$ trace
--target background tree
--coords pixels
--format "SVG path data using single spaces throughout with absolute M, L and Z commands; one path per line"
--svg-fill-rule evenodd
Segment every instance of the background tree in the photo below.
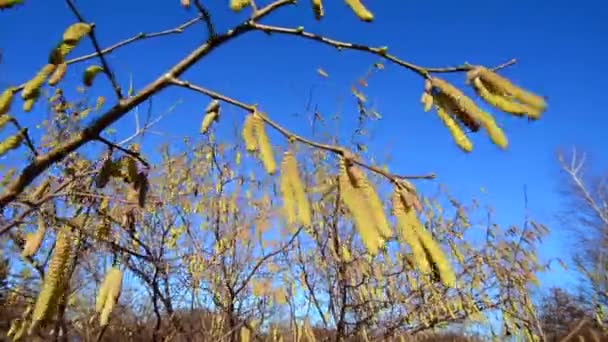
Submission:
M 586 164 L 586 155 L 575 150 L 567 157 L 560 153 L 559 158 L 562 169 L 567 178 L 567 183 L 563 190 L 563 196 L 567 202 L 567 206 L 560 215 L 562 222 L 572 237 L 572 255 L 576 270 L 582 281 L 582 287 L 585 295 L 596 311 L 596 321 L 601 324 L 606 324 L 608 320 L 606 313 L 608 306 L 608 238 L 608 191 L 606 174 L 591 175 Z

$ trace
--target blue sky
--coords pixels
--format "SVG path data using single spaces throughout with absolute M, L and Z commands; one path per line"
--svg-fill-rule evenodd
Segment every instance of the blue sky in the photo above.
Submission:
M 377 19 L 372 25 L 359 22 L 342 1 L 325 1 L 326 17 L 320 23 L 313 20 L 308 1 L 301 1 L 297 7 L 283 9 L 263 21 L 268 24 L 298 27 L 338 39 L 378 46 L 387 45 L 391 53 L 416 64 L 439 67 L 467 62 L 492 66 L 516 57 L 520 62 L 502 72 L 517 84 L 548 97 L 550 107 L 541 120 L 532 123 L 493 111 L 511 141 L 508 151 L 497 150 L 483 133 L 473 136 L 474 152 L 468 156 L 456 148 L 447 131 L 433 113 L 424 113 L 418 103 L 423 81 L 417 75 L 387 63 L 386 69 L 373 77 L 367 94 L 383 117 L 373 125 L 371 153 L 392 153 L 391 170 L 397 173 L 411 174 L 431 172 L 438 173 L 438 179 L 463 201 L 475 195 L 494 207 L 499 223 L 522 224 L 524 215 L 523 186 L 528 186 L 529 206 L 532 216 L 555 230 L 543 247 L 543 255 L 566 257 L 568 248 L 565 234 L 560 233 L 554 215 L 562 203 L 556 193 L 561 180 L 555 151 L 575 145 L 587 151 L 597 167 L 607 166 L 603 131 L 608 123 L 603 103 L 608 53 L 604 37 L 608 36 L 608 25 L 601 22 L 608 17 L 608 6 L 599 1 L 448 1 L 435 1 L 366 1 Z M 296 113 L 303 113 L 309 88 L 315 86 L 314 99 L 323 115 L 329 117 L 341 107 L 342 117 L 354 124 L 357 115 L 348 87 L 378 58 L 358 52 L 341 51 L 294 37 L 270 36 L 255 32 L 241 37 L 215 52 L 184 75 L 186 79 L 246 102 L 257 102 L 274 119 L 298 133 L 309 134 Z M 63 30 L 76 20 L 64 2 L 27 1 L 26 7 L 0 13 L 0 46 L 3 58 L 0 68 L 0 88 L 27 80 L 45 63 L 49 51 L 61 37 Z M 179 7 L 179 1 L 112 1 L 97 2 L 75 1 L 86 19 L 95 22 L 101 46 L 106 46 L 140 32 L 153 32 L 176 26 L 195 14 Z M 197 25 L 180 35 L 139 42 L 110 55 L 108 60 L 125 90 L 132 74 L 136 90 L 154 79 L 205 39 L 204 25 Z M 174 135 L 196 135 L 207 99 L 180 89 L 168 89 L 153 101 L 155 111 L 160 112 L 181 101 L 173 113 L 155 128 Z M 219 32 L 245 18 L 228 11 L 228 1 L 218 1 L 211 8 Z M 77 85 L 85 67 L 98 61 L 90 61 L 70 67 L 63 85 Z M 227 124 L 219 131 L 229 133 L 232 120 L 241 121 L 242 112 L 228 108 L 224 112 Z M 128 116 L 115 126 L 122 138 L 131 134 L 134 117 Z M 562 284 L 572 280 L 559 272 L 541 278 L 543 285 Z M 39 121 L 43 108 L 39 105 L 35 111 L 17 116 L 31 127 Z M 106 81 L 99 80 L 91 94 L 113 98 Z M 88 41 L 73 52 L 74 57 L 92 50 Z M 447 79 L 464 87 L 462 75 L 451 75 Z M 320 67 L 329 72 L 329 79 L 321 79 L 315 70 Z M 432 190 L 437 183 L 425 182 L 419 189 Z M 153 150 L 156 139 L 144 141 L 146 149 Z

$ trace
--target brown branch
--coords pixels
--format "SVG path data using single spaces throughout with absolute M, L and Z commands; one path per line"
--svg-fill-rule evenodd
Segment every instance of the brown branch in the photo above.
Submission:
M 202 15 L 192 19 L 174 28 L 152 33 L 139 33 L 131 37 L 118 42 L 100 51 L 101 54 L 105 55 L 109 54 L 118 49 L 126 45 L 133 43 L 137 41 L 149 39 L 163 36 L 182 33 L 185 29 L 199 21 L 203 19 Z M 98 56 L 99 52 L 98 51 L 85 55 L 66 61 L 67 64 L 71 64 L 76 63 L 90 59 Z
M 118 99 L 122 99 L 123 97 L 121 89 L 114 75 L 109 66 L 109 64 L 104 56 L 101 52 L 101 49 L 95 34 L 95 25 L 91 23 L 91 29 L 89 33 L 89 36 L 100 59 L 101 63 L 103 67 L 103 71 L 111 82 L 113 88 L 116 95 Z M 87 23 L 79 12 L 72 0 L 66 0 L 67 3 L 71 10 L 77 18 L 81 23 Z
M 213 39 L 216 35 L 216 34 L 212 20 L 209 12 L 205 6 L 201 4 L 200 0 L 194 0 L 194 4 L 195 6 L 201 14 L 201 16 L 205 23 L 207 28 L 209 38 L 207 39 Z
M 201 45 L 157 79 L 146 86 L 138 93 L 132 97 L 120 101 L 94 121 L 86 126 L 82 131 L 45 154 L 39 156 L 25 167 L 16 179 L 11 182 L 0 197 L 0 211 L 12 201 L 38 176 L 55 163 L 61 160 L 87 143 L 97 138 L 101 132 L 137 106 L 164 89 L 171 84 L 170 80 L 178 77 L 200 60 L 214 50 L 228 41 L 254 29 L 249 22 L 263 18 L 282 6 L 294 3 L 294 0 L 278 0 L 253 13 L 251 19 Z
M 474 66 L 467 63 L 459 66 L 443 67 L 437 68 L 420 66 L 403 60 L 393 55 L 387 53 L 387 47 L 371 47 L 366 45 L 336 40 L 327 37 L 304 31 L 302 27 L 298 28 L 289 28 L 255 23 L 251 23 L 255 28 L 270 34 L 275 33 L 297 36 L 322 43 L 336 48 L 340 50 L 345 49 L 363 51 L 379 56 L 398 65 L 406 68 L 424 77 L 428 76 L 431 73 L 442 73 L 465 72 L 474 68 Z M 513 59 L 493 69 L 495 70 L 502 69 L 517 62 Z

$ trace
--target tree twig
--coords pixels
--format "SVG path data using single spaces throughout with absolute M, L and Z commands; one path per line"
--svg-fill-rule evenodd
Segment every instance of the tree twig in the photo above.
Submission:
M 120 86 L 116 80 L 114 75 L 103 53 L 101 53 L 101 49 L 96 37 L 95 30 L 95 25 L 91 24 L 91 29 L 89 33 L 89 36 L 99 57 L 103 67 L 103 71 L 107 76 L 111 83 L 115 93 L 119 100 L 123 98 L 122 92 Z M 79 12 L 72 0 L 66 0 L 68 5 L 79 21 L 83 23 L 87 23 Z

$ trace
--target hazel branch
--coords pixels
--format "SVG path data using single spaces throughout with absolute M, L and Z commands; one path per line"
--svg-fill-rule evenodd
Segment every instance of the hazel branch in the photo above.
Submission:
M 392 174 L 381 169 L 375 166 L 369 165 L 357 159 L 355 154 L 340 146 L 319 143 L 296 134 L 283 127 L 271 119 L 265 114 L 257 111 L 257 105 L 250 105 L 219 93 L 190 83 L 186 81 L 173 78 L 169 81 L 175 85 L 201 93 L 210 97 L 243 109 L 251 113 L 256 112 L 264 122 L 277 131 L 287 139 L 293 141 L 297 141 L 306 145 L 341 155 L 373 172 L 382 176 L 393 182 L 402 179 L 431 179 L 435 178 L 435 174 L 409 176 Z
M 91 29 L 89 33 L 89 36 L 94 46 L 95 50 L 99 57 L 103 67 L 103 71 L 111 82 L 114 91 L 119 100 L 123 98 L 121 89 L 114 75 L 109 66 L 109 64 L 104 56 L 105 55 L 101 53 L 101 49 L 95 34 L 95 25 L 91 25 Z M 87 23 L 79 12 L 72 0 L 66 0 L 68 5 L 79 21 L 83 23 Z
M 275 33 L 297 36 L 305 39 L 312 40 L 340 49 L 345 49 L 361 51 L 373 54 L 379 56 L 384 59 L 410 70 L 426 78 L 431 73 L 444 73 L 465 72 L 474 68 L 474 66 L 467 63 L 459 66 L 443 67 L 437 68 L 420 66 L 403 60 L 391 54 L 387 53 L 387 47 L 371 47 L 366 45 L 342 41 L 315 34 L 310 32 L 304 31 L 303 27 L 295 28 L 291 28 L 268 25 L 252 22 L 251 25 L 256 29 L 270 34 Z M 502 69 L 517 62 L 513 59 L 493 69 L 495 70 Z
M 131 37 L 118 42 L 108 47 L 103 49 L 99 52 L 95 52 L 85 55 L 71 59 L 65 62 L 68 64 L 71 64 L 80 62 L 99 56 L 99 54 L 106 55 L 111 53 L 120 48 L 135 42 L 142 40 L 150 39 L 164 36 L 183 33 L 184 30 L 196 23 L 204 19 L 203 16 L 198 16 L 198 17 L 191 19 L 184 23 L 174 28 L 156 32 L 150 33 L 146 33 L 142 32 L 135 35 Z

